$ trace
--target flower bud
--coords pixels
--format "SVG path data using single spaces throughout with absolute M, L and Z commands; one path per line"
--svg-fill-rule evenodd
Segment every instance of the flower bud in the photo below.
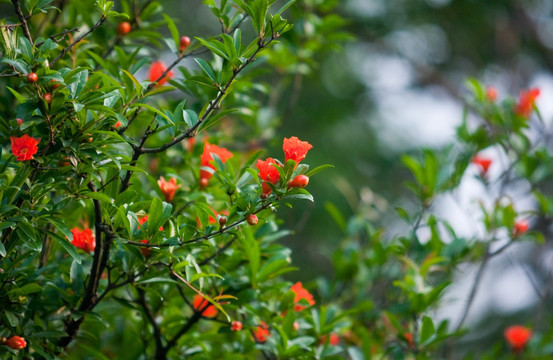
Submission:
M 305 175 L 297 175 L 293 180 L 289 181 L 288 186 L 291 188 L 302 188 L 308 185 L 309 181 L 309 177 Z
M 12 349 L 16 350 L 20 350 L 26 347 L 26 342 L 24 338 L 22 337 L 17 336 L 13 336 L 6 340 L 5 345 Z
M 248 216 L 247 219 L 248 224 L 252 225 L 252 226 L 257 224 L 258 222 L 258 217 L 254 214 L 252 214 Z
M 180 52 L 183 52 L 189 45 L 191 41 L 189 37 L 185 36 L 182 36 L 180 39 L 179 48 Z
M 235 331 L 236 332 L 241 330 L 242 328 L 242 323 L 239 321 L 232 321 L 230 327 L 231 331 Z

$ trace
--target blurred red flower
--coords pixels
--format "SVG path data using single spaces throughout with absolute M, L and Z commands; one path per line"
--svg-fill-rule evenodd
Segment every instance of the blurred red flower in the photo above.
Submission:
M 524 117 L 528 117 L 531 113 L 534 107 L 536 99 L 540 93 L 540 89 L 536 88 L 525 90 L 521 90 L 518 101 L 515 108 L 515 113 L 520 116 Z
M 306 299 L 310 306 L 315 304 L 313 297 L 307 290 L 303 288 L 303 286 L 301 282 L 296 282 L 291 288 L 291 289 L 295 294 L 294 302 L 296 303 L 294 307 L 295 312 L 296 311 L 300 311 L 306 308 L 306 306 L 298 304 L 302 299 Z
M 86 252 L 90 252 L 94 251 L 95 247 L 95 238 L 93 234 L 91 229 L 85 229 L 81 231 L 77 228 L 71 229 L 73 237 L 72 244 L 76 247 L 85 250 Z
M 194 296 L 193 303 L 193 308 L 197 311 L 202 311 L 202 316 L 209 318 L 213 318 L 217 316 L 218 312 L 217 308 L 209 303 L 210 302 L 205 299 L 200 295 L 198 294 Z
M 527 220 L 518 220 L 520 221 L 516 221 L 514 225 L 514 235 L 517 236 L 521 235 L 526 232 L 527 232 L 529 228 L 529 224 Z
M 505 329 L 504 334 L 506 340 L 512 348 L 515 353 L 521 352 L 532 335 L 532 331 L 524 326 L 518 325 L 514 325 Z
M 270 336 L 270 332 L 268 327 L 266 323 L 262 321 L 261 321 L 259 326 L 258 326 L 253 330 L 252 331 L 255 341 L 259 343 L 263 343 L 267 341 Z
M 166 66 L 160 61 L 155 61 L 151 66 L 149 73 L 149 79 L 152 83 L 157 81 L 157 86 L 160 86 L 167 82 L 173 75 L 172 71 L 170 71 L 162 78 L 161 79 L 160 78 L 166 70 Z
M 231 152 L 225 148 L 210 144 L 206 141 L 204 145 L 204 150 L 201 156 L 201 167 L 208 167 L 215 171 L 215 167 L 212 163 L 214 159 L 213 158 L 212 154 L 216 154 L 220 159 L 223 164 L 234 155 Z M 207 186 L 207 181 L 211 178 L 213 174 L 209 171 L 200 169 L 200 180 L 206 179 L 205 183 Z
M 340 341 L 338 334 L 334 333 L 330 333 L 329 342 L 330 345 L 333 346 L 338 346 Z M 327 341 L 328 336 L 325 334 L 323 334 L 320 338 L 320 344 L 322 345 L 326 343 Z
M 483 175 L 487 174 L 488 170 L 492 163 L 492 159 L 483 156 L 477 155 L 476 155 L 472 158 L 471 162 L 481 168 L 481 172 Z

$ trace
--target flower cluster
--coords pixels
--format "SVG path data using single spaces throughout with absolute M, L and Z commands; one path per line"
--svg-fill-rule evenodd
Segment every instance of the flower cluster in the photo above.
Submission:
M 94 236 L 91 229 L 88 228 L 83 230 L 79 230 L 78 228 L 71 229 L 73 237 L 72 244 L 76 247 L 85 250 L 86 252 L 90 252 L 94 251 L 96 245 Z
M 281 166 L 280 162 L 270 157 L 265 160 L 258 159 L 256 166 L 259 172 L 259 177 L 262 181 L 262 195 L 266 196 L 270 194 L 272 190 L 269 184 L 276 185 L 280 179 L 280 174 L 277 168 Z M 312 145 L 305 141 L 302 141 L 295 137 L 288 138 L 284 138 L 283 145 L 283 149 L 285 156 L 285 164 L 288 160 L 292 160 L 296 162 L 296 167 L 306 156 L 308 151 L 312 149 Z M 298 175 L 297 177 L 291 180 L 288 184 L 289 187 L 304 187 L 307 185 L 309 178 L 304 175 Z

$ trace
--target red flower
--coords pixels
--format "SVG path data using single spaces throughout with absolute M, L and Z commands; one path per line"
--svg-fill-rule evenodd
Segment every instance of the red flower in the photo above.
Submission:
M 412 334 L 409 332 L 403 333 L 404 337 L 411 348 L 414 348 L 415 346 Z
M 173 75 L 172 71 L 169 71 L 164 77 L 160 79 L 160 78 L 166 70 L 166 66 L 160 61 L 155 61 L 152 65 L 149 72 L 149 79 L 152 83 L 157 81 L 157 86 L 160 86 L 167 82 Z
M 340 340 L 339 336 L 335 333 L 330 333 L 329 344 L 332 346 L 338 346 L 340 341 Z M 327 342 L 327 338 L 328 338 L 326 334 L 323 334 L 320 339 L 320 344 L 324 344 Z
M 480 167 L 482 175 L 486 175 L 488 171 L 488 170 L 492 163 L 492 159 L 485 157 L 477 155 L 476 155 L 472 158 L 471 162 L 476 165 Z
M 496 87 L 490 86 L 486 88 L 486 96 L 489 101 L 494 102 L 497 100 L 498 94 Z
M 514 225 L 514 236 L 518 236 L 523 234 L 523 233 L 527 232 L 529 228 L 529 224 L 527 220 L 519 220 L 521 221 L 516 221 Z
M 305 289 L 303 287 L 301 282 L 298 282 L 292 286 L 291 289 L 295 294 L 294 302 L 296 303 L 294 307 L 295 312 L 296 311 L 300 311 L 306 308 L 307 307 L 299 304 L 298 304 L 302 299 L 306 299 L 310 306 L 315 304 L 315 302 L 312 295 Z
M 139 219 L 138 220 L 139 224 L 138 229 L 140 229 L 140 225 L 142 225 L 147 222 L 148 218 L 148 215 L 145 215 L 145 216 Z M 161 225 L 159 229 L 161 231 L 163 231 L 163 227 Z
M 293 160 L 297 163 L 303 160 L 306 156 L 308 151 L 312 149 L 312 145 L 305 141 L 300 140 L 296 137 L 291 137 L 290 139 L 284 138 L 283 145 L 283 150 L 285 154 L 285 163 L 289 160 Z
M 259 326 L 258 326 L 253 330 L 252 331 L 255 341 L 259 343 L 263 343 L 267 341 L 270 336 L 270 332 L 268 327 L 266 323 L 262 321 L 261 321 Z
M 204 147 L 204 150 L 201 156 L 201 167 L 208 167 L 215 171 L 215 166 L 212 164 L 213 160 L 212 154 L 216 154 L 220 159 L 223 164 L 234 155 L 231 152 L 225 148 L 219 147 L 216 145 L 209 144 L 206 140 Z M 200 169 L 200 180 L 206 179 L 205 183 L 207 186 L 207 181 L 211 178 L 213 174 L 209 171 Z
M 506 340 L 512 348 L 515 353 L 521 352 L 532 335 L 532 331 L 524 326 L 518 325 L 513 325 L 504 330 L 504 335 Z
M 269 183 L 276 184 L 280 179 L 280 175 L 278 171 L 274 165 L 279 165 L 274 159 L 269 157 L 264 161 L 260 159 L 257 160 L 257 167 L 259 171 L 259 177 L 263 180 L 262 185 L 262 189 L 264 194 L 271 194 L 272 188 L 266 184 Z
M 229 214 L 228 210 L 225 209 L 220 212 L 219 213 L 211 208 L 216 218 L 219 214 L 220 215 L 228 216 Z M 213 217 L 210 214 L 208 217 L 208 222 L 209 224 L 213 224 L 217 223 L 217 220 Z M 199 219 L 200 218 L 196 218 L 197 226 L 199 228 L 201 227 L 201 223 Z
M 91 229 L 85 229 L 81 231 L 77 228 L 71 229 L 73 237 L 72 244 L 76 247 L 85 250 L 86 252 L 90 252 L 94 251 L 95 247 L 95 239 Z
M 24 161 L 33 159 L 33 155 L 38 151 L 37 145 L 40 141 L 40 139 L 34 139 L 26 134 L 21 137 L 17 138 L 18 137 L 10 137 L 11 143 L 11 149 L 13 154 L 18 161 Z
M 119 128 L 122 124 L 120 121 L 116 121 L 118 122 L 114 125 L 115 128 Z
M 236 332 L 241 330 L 242 328 L 242 323 L 239 321 L 232 321 L 230 327 L 231 331 L 235 331 Z
M 539 96 L 540 92 L 539 88 L 534 88 L 526 90 L 521 90 L 518 102 L 515 108 L 515 113 L 520 116 L 524 117 L 528 117 L 531 113 L 534 107 L 536 98 Z
M 16 350 L 20 350 L 26 347 L 26 342 L 24 338 L 19 336 L 13 336 L 6 340 L 5 345 L 10 348 Z
M 194 310 L 202 312 L 202 316 L 210 318 L 213 318 L 217 316 L 218 312 L 217 308 L 209 303 L 209 302 L 200 295 L 198 294 L 194 296 L 193 302 L 193 306 Z
M 158 184 L 167 202 L 171 202 L 174 196 L 177 189 L 181 187 L 181 185 L 177 185 L 176 182 L 176 178 L 172 178 L 168 181 L 165 180 L 163 176 L 158 180 Z

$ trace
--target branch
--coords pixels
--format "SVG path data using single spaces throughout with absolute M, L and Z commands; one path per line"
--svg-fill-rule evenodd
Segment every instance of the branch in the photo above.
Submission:
M 259 52 L 274 40 L 275 35 L 266 42 L 259 41 L 257 50 L 248 58 L 244 64 L 234 70 L 232 76 L 225 86 L 221 88 L 214 100 L 210 101 L 208 106 L 203 115 L 199 118 L 198 122 L 191 127 L 184 133 L 174 139 L 170 142 L 163 145 L 157 148 L 147 148 L 141 149 L 142 153 L 156 153 L 161 152 L 175 145 L 185 139 L 194 136 L 195 131 L 211 114 L 215 109 L 219 107 L 219 104 L 225 94 L 239 73 L 243 71 L 245 67 L 251 63 Z
M 146 317 L 152 326 L 153 327 L 154 337 L 156 349 L 156 359 L 158 359 L 157 354 L 164 350 L 162 339 L 161 329 L 160 329 L 159 325 L 156 321 L 154 315 L 151 310 L 146 301 L 145 293 L 143 289 L 137 287 L 137 291 L 139 296 L 139 304 L 143 307 Z
M 482 279 L 484 271 L 490 257 L 489 249 L 487 247 L 483 259 L 480 265 L 477 273 L 472 287 L 466 304 L 461 317 L 455 329 L 455 332 L 459 331 L 463 324 L 466 319 L 476 294 L 479 285 Z
M 23 31 L 26 38 L 30 41 L 30 42 L 32 46 L 33 42 L 28 26 L 25 16 L 23 14 L 18 0 L 12 0 L 13 6 L 23 28 Z
M 57 42 L 61 41 L 61 39 L 57 40 L 55 38 L 62 36 L 64 36 L 69 33 L 74 32 L 78 30 L 78 27 L 73 27 L 75 28 L 65 30 L 62 32 L 51 36 L 47 39 L 55 40 L 53 41 Z M 40 46 L 46 41 L 42 41 L 37 43 L 34 45 L 38 47 Z
M 136 246 L 149 248 L 150 247 L 158 247 L 160 248 L 174 246 L 180 246 L 204 240 L 210 239 L 218 235 L 222 234 L 246 221 L 248 217 L 245 217 L 219 230 L 206 235 L 200 236 L 186 241 L 182 241 L 176 244 L 174 243 L 154 244 L 150 243 L 145 243 L 128 240 L 126 243 L 128 245 L 132 245 Z M 270 207 L 272 204 L 271 202 L 264 205 L 260 208 L 251 214 L 256 214 Z
M 50 64 L 50 66 L 51 66 L 61 59 L 70 49 L 78 43 L 84 38 L 90 34 L 102 25 L 106 20 L 106 17 L 103 13 L 99 21 L 83 35 L 79 37 L 68 46 L 64 48 L 61 52 Z M 11 1 L 15 1 L 17 0 L 13 0 Z

